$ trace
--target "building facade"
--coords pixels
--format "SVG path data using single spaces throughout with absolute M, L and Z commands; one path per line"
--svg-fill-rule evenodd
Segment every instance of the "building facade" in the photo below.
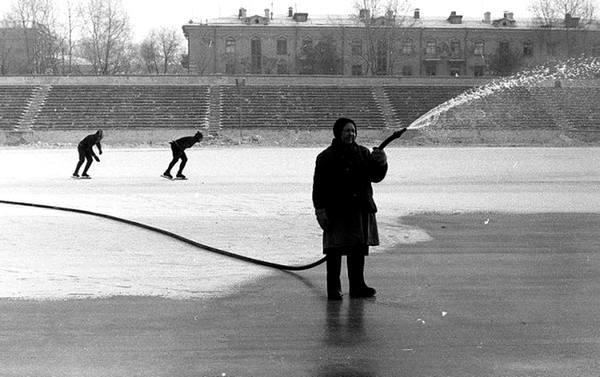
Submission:
M 355 17 L 342 17 L 332 16 L 311 18 L 307 13 L 297 13 L 290 8 L 286 15 L 276 18 L 268 8 L 260 15 L 247 15 L 245 9 L 241 8 L 237 17 L 215 19 L 202 23 L 190 22 L 182 27 L 188 42 L 188 68 L 190 74 L 328 74 L 348 76 L 373 75 L 414 76 L 481 76 L 505 74 L 544 63 L 553 59 L 585 55 L 600 56 L 600 30 L 596 24 L 581 25 L 578 19 L 567 15 L 560 26 L 546 27 L 534 22 L 519 22 L 510 11 L 495 20 L 488 11 L 481 20 L 468 20 L 452 11 L 447 19 L 424 19 L 417 8 L 411 16 L 399 17 L 389 14 L 382 17 L 371 17 L 366 9 Z
M 29 24 L 24 27 L 20 24 L 5 22 L 0 24 L 0 75 L 10 75 L 40 73 L 47 73 L 54 64 L 52 47 L 53 37 L 46 26 L 39 24 Z

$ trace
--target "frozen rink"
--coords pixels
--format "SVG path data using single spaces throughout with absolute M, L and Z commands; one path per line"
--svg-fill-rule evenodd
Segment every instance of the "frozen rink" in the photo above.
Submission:
M 285 264 L 306 264 L 321 258 L 321 233 L 314 218 L 311 200 L 311 185 L 315 159 L 321 148 L 236 148 L 196 147 L 188 152 L 187 181 L 168 181 L 159 177 L 172 156 L 166 148 L 115 149 L 106 147 L 99 163 L 94 162 L 90 172 L 93 180 L 71 180 L 70 176 L 77 159 L 76 149 L 0 149 L 0 164 L 5 177 L 0 182 L 0 199 L 54 205 L 95 211 L 138 221 L 174 232 L 208 245 L 249 256 Z M 148 231 L 86 215 L 0 204 L 0 298 L 54 299 L 138 295 L 177 298 L 202 298 L 226 294 L 240 285 L 269 273 L 269 269 L 250 265 L 213 254 Z M 375 253 L 397 244 L 425 241 L 430 238 L 423 230 L 403 225 L 399 220 L 403 215 L 420 212 L 447 212 L 498 211 L 531 213 L 544 212 L 600 212 L 600 148 L 391 148 L 387 150 L 390 167 L 387 177 L 382 183 L 374 185 L 382 245 L 373 249 Z M 481 222 L 495 221 L 491 215 Z

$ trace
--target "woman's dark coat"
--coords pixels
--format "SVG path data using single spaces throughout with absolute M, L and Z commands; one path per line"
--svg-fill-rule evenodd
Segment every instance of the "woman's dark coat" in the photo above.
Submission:
M 331 145 L 317 156 L 313 182 L 313 189 L 312 196 L 314 208 L 319 211 L 325 208 L 330 225 L 324 230 L 323 239 L 324 253 L 335 252 L 346 254 L 360 249 L 364 255 L 368 252 L 368 246 L 374 246 L 379 244 L 375 215 L 377 208 L 373 198 L 372 182 L 379 182 L 383 180 L 387 172 L 388 167 L 387 163 L 382 164 L 375 161 L 372 157 L 370 150 L 355 143 L 347 145 L 335 138 Z

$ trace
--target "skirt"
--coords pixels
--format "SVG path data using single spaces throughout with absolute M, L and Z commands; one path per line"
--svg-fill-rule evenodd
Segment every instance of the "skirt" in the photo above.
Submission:
M 347 255 L 351 253 L 356 253 L 368 255 L 368 246 L 375 246 L 379 245 L 379 239 L 378 230 L 375 213 L 358 211 L 331 216 L 330 221 L 329 228 L 323 232 L 323 250 L 324 254 L 333 253 L 338 253 L 342 255 Z

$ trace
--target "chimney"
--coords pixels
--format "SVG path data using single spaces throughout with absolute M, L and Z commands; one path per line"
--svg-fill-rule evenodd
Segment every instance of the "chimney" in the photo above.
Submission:
M 360 9 L 359 14 L 359 18 L 362 20 L 366 20 L 370 18 L 370 10 L 366 9 Z
M 489 24 L 491 23 L 491 12 L 488 11 L 484 13 L 484 23 Z
M 414 11 L 414 19 L 420 19 L 420 9 L 418 8 L 417 7 Z
M 265 18 L 269 19 L 270 17 L 270 10 L 267 8 L 265 8 L 264 11 Z
M 245 19 L 247 14 L 246 12 L 247 12 L 245 8 L 240 8 L 239 12 L 240 16 L 240 18 Z
M 512 12 L 508 12 L 507 14 L 507 18 L 510 20 L 514 20 L 514 13 Z
M 462 15 L 458 15 L 457 16 L 456 11 L 451 11 L 451 13 L 447 20 L 450 24 L 461 24 L 462 22 Z
M 288 9 L 288 17 L 293 17 L 293 9 L 294 8 L 290 7 Z
M 567 13 L 566 12 L 564 21 L 566 29 L 567 28 L 577 28 L 579 25 L 580 18 L 578 17 L 572 17 L 570 13 Z

